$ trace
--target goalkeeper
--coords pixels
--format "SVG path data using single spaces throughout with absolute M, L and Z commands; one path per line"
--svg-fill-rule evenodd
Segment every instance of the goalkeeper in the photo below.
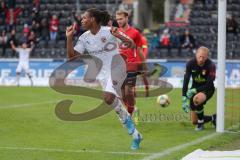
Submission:
M 204 123 L 210 122 L 211 121 L 216 128 L 216 114 L 215 114 L 211 116 L 204 115 L 204 106 L 209 99 L 213 96 L 215 89 L 214 84 L 216 69 L 215 65 L 209 58 L 209 49 L 203 46 L 199 48 L 198 49 L 196 53 L 196 57 L 190 60 L 186 65 L 186 69 L 184 77 L 182 92 L 182 108 L 187 114 L 191 109 L 191 115 L 192 123 L 196 125 L 196 126 L 195 130 L 199 131 L 204 129 Z M 189 81 L 192 76 L 192 85 L 190 89 L 188 89 L 188 87 Z

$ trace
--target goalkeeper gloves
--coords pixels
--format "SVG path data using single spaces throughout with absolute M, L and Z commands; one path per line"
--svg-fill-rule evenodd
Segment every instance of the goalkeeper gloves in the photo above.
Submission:
M 183 96 L 182 99 L 182 108 L 185 113 L 188 113 L 190 109 L 190 104 L 189 99 L 185 96 Z
M 186 94 L 187 95 L 187 99 L 188 97 L 189 99 L 193 97 L 191 96 L 194 96 L 197 92 L 198 91 L 194 88 L 190 89 L 189 89 Z

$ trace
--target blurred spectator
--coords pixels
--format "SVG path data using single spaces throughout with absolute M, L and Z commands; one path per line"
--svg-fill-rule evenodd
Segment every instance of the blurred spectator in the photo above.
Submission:
M 159 38 L 157 33 L 153 33 L 153 35 L 152 36 L 148 38 L 149 46 L 149 55 L 150 53 L 149 57 L 155 57 L 157 53 L 157 49 L 159 48 Z
M 216 3 L 216 0 L 195 0 L 197 3 L 198 1 L 201 2 L 207 6 L 208 5 L 212 5 Z
M 23 33 L 26 33 L 27 35 L 31 32 L 30 31 L 29 27 L 27 23 L 25 23 L 23 29 Z
M 193 51 L 193 50 L 195 47 L 195 41 L 194 37 L 190 34 L 188 29 L 186 29 L 184 34 L 180 37 L 180 43 L 179 52 L 180 56 L 182 56 L 181 53 L 182 49 L 187 48 L 188 50 L 189 48 L 192 53 Z M 185 55 L 183 56 L 187 56 L 189 55 Z
M 180 39 L 179 32 L 176 30 L 172 30 L 171 34 L 170 35 L 171 47 L 174 48 L 179 48 L 180 44 Z
M 15 8 L 16 2 L 16 0 L 7 0 L 7 6 L 10 8 Z
M 35 31 L 31 31 L 28 37 L 28 39 L 27 43 L 30 44 L 32 45 L 30 46 L 35 45 L 36 41 L 36 36 L 34 32 Z
M 41 21 L 41 36 L 40 40 L 42 40 L 46 43 L 44 44 L 47 45 L 49 40 L 49 27 L 48 22 L 46 18 L 43 18 Z
M 33 23 L 32 22 L 32 21 L 36 21 L 36 22 L 40 23 L 42 18 L 40 15 L 39 11 L 35 8 L 33 8 L 32 11 L 31 16 L 29 18 L 29 24 Z
M 32 56 L 36 56 L 34 54 L 35 52 L 34 51 L 37 40 L 36 42 L 36 36 L 34 32 L 35 31 L 31 31 L 28 37 L 28 39 L 27 44 L 32 47 Z
M 5 6 L 4 11 L 6 15 L 6 19 L 7 31 L 9 31 L 13 29 L 14 28 L 15 30 L 15 26 L 17 21 L 17 16 L 22 12 L 22 8 L 19 7 L 15 9 L 13 8 L 9 8 L 8 10 Z
M 34 19 L 32 22 L 31 30 L 35 33 L 37 41 L 38 41 L 39 38 L 40 40 L 41 32 L 41 27 L 40 23 L 35 21 Z
M 4 11 L 4 8 L 6 8 L 5 3 L 4 1 L 1 1 L 0 12 L 0 17 L 1 15 L 0 20 L 0 25 L 4 25 L 3 24 L 5 25 L 5 21 L 6 15 Z
M 40 0 L 33 0 L 33 4 L 35 9 L 38 11 L 39 11 L 40 7 Z
M 23 43 L 27 43 L 28 39 L 28 33 L 24 33 L 24 31 L 19 39 L 20 42 Z
M 16 47 L 18 44 L 18 42 L 16 36 L 16 32 L 13 28 L 13 30 L 11 30 L 10 36 L 8 42 L 8 46 L 12 46 L 10 44 L 11 40 Z M 15 51 L 13 49 L 12 51 L 12 56 L 15 57 L 16 55 Z
M 5 55 L 7 46 L 8 38 L 5 30 L 2 30 L 0 38 L 0 45 L 2 49 L 2 57 L 6 56 Z
M 227 20 L 227 33 L 232 33 L 237 34 L 238 23 L 237 22 L 235 19 L 234 15 L 231 15 Z
M 159 42 L 160 40 L 160 48 L 167 48 L 168 50 L 168 55 L 170 52 L 171 48 L 171 44 L 169 31 L 170 30 L 166 29 L 162 32 L 164 33 L 161 35 Z
M 57 37 L 57 35 L 59 27 L 59 21 L 56 15 L 53 15 L 50 21 L 49 32 L 50 30 L 50 40 L 56 41 Z
M 207 6 L 208 5 L 212 5 L 216 3 L 216 1 L 214 0 L 204 0 L 205 5 Z

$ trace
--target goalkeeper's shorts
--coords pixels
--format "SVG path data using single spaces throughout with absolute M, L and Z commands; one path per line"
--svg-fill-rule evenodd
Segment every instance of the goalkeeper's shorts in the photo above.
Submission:
M 209 99 L 213 96 L 215 89 L 208 89 L 210 90 L 201 91 L 202 94 L 203 92 L 206 96 L 206 99 L 203 103 L 202 105 L 205 105 Z M 193 99 L 194 95 L 190 100 L 190 104 L 191 110 L 194 110 L 192 111 L 196 110 L 195 106 L 193 102 Z M 201 93 L 199 92 L 195 94 Z

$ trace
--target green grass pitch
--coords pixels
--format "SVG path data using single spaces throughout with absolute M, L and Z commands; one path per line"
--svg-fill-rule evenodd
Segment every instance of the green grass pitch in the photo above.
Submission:
M 200 132 L 194 131 L 194 127 L 190 122 L 189 115 L 184 113 L 181 109 L 181 93 L 180 89 L 174 89 L 168 94 L 171 99 L 171 104 L 166 108 L 162 108 L 156 104 L 156 97 L 137 99 L 137 105 L 140 111 L 140 123 L 137 127 L 143 135 L 144 139 L 139 150 L 135 151 L 130 150 L 131 137 L 127 135 L 126 129 L 124 129 L 113 111 L 99 118 L 84 122 L 76 122 L 62 121 L 56 117 L 54 111 L 57 101 L 65 99 L 73 99 L 74 103 L 71 111 L 76 113 L 86 111 L 98 105 L 101 101 L 90 98 L 78 96 L 65 95 L 55 92 L 49 88 L 11 87 L 0 87 L 0 160 L 135 160 L 148 159 L 149 156 L 156 155 L 155 159 L 168 160 L 178 160 L 195 149 L 209 149 L 214 148 L 228 144 L 240 138 L 240 134 L 233 134 L 227 133 L 216 135 L 212 138 L 202 142 L 183 147 L 184 145 L 203 137 L 213 134 L 215 130 L 211 124 L 207 124 L 204 131 Z M 206 107 L 205 114 L 211 114 L 215 112 L 215 105 L 216 97 L 214 96 Z M 171 151 L 172 147 L 181 146 L 178 150 Z M 169 155 L 166 153 L 170 149 Z

